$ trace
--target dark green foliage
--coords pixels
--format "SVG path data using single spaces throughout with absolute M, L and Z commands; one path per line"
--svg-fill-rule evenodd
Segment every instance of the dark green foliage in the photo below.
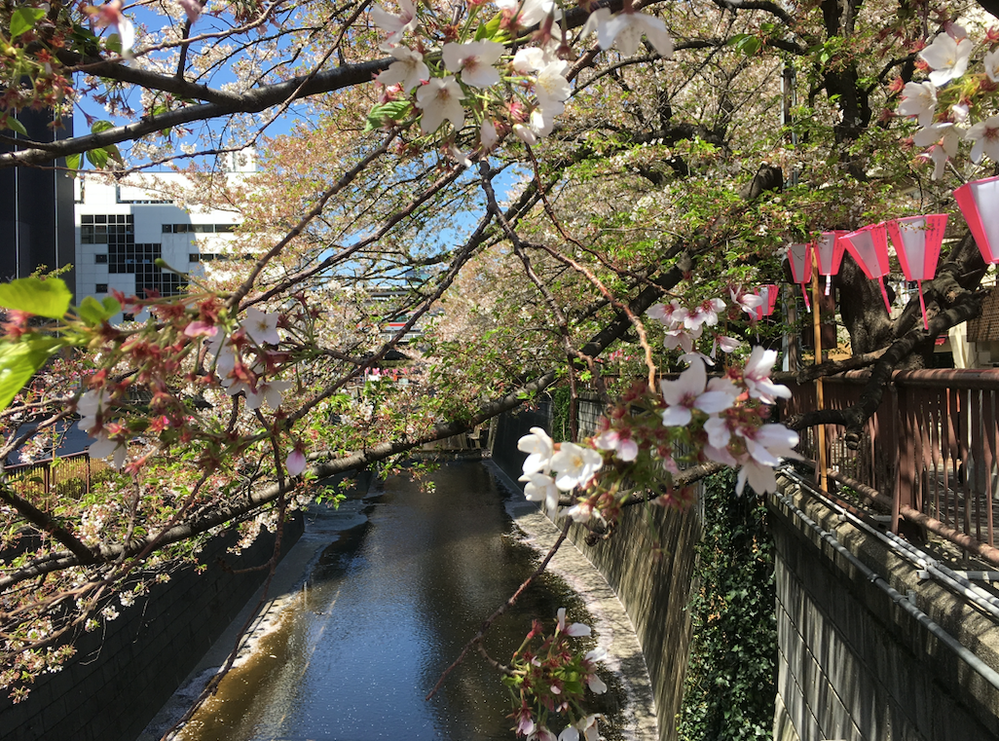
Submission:
M 776 672 L 776 630 L 772 543 L 767 527 L 765 506 L 748 490 L 741 498 L 734 494 L 735 472 L 728 470 L 707 479 L 704 489 L 704 535 L 698 547 L 697 588 L 691 606 L 693 634 L 682 709 L 677 719 L 679 736 L 683 741 L 735 741 L 772 738 Z
M 563 383 L 555 388 L 551 395 L 552 412 L 551 437 L 556 442 L 570 441 L 570 430 L 569 415 L 571 392 L 569 386 Z

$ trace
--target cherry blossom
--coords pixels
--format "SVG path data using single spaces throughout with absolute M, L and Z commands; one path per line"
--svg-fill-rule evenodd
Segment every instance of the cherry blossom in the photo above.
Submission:
M 937 101 L 936 89 L 933 83 L 929 82 L 918 83 L 914 82 L 907 82 L 903 90 L 901 102 L 897 110 L 900 115 L 907 116 L 915 116 L 920 127 L 930 126 L 934 118 Z
M 78 424 L 80 429 L 86 432 L 97 431 L 101 429 L 103 413 L 108 401 L 106 393 L 103 388 L 89 390 L 83 394 L 77 402 L 76 408 L 81 417 Z
M 436 131 L 445 119 L 450 121 L 456 132 L 464 125 L 464 112 L 460 101 L 464 99 L 464 94 L 454 76 L 448 76 L 443 78 L 432 78 L 424 85 L 418 88 L 416 92 L 417 106 L 423 113 L 421 120 L 421 129 L 424 134 L 430 134 Z
M 675 381 L 664 380 L 659 383 L 667 408 L 662 414 L 663 424 L 667 426 L 686 426 L 692 419 L 692 410 L 697 409 L 708 414 L 715 414 L 731 407 L 735 399 L 731 394 L 723 390 L 706 390 L 707 382 L 705 365 L 700 358 L 693 358 L 688 369 Z
M 733 303 L 743 311 L 751 316 L 755 316 L 757 310 L 763 303 L 763 299 L 759 294 L 746 292 L 742 290 L 741 286 L 734 286 L 730 288 L 730 295 Z
M 529 706 L 525 703 L 519 708 L 515 710 L 513 715 L 516 725 L 514 729 L 517 735 L 526 736 L 534 732 L 535 727 L 535 723 Z
M 553 13 L 556 20 L 562 18 L 562 13 L 553 0 L 524 0 L 518 20 L 521 26 L 528 27 L 538 24 Z
M 607 690 L 607 686 L 599 677 L 596 673 L 596 662 L 604 659 L 607 655 L 606 649 L 599 647 L 589 651 L 584 655 L 582 666 L 587 672 L 585 680 L 590 690 L 597 694 L 604 694 Z
M 530 146 L 536 144 L 538 140 L 538 136 L 531 126 L 520 123 L 518 123 L 513 126 L 513 133 L 524 143 Z
M 740 429 L 735 432 L 744 439 L 748 453 L 740 458 L 741 465 L 737 477 L 736 493 L 741 494 L 747 482 L 757 494 L 776 491 L 777 485 L 774 469 L 780 462 L 780 457 L 801 458 L 793 449 L 799 442 L 799 435 L 780 424 L 767 424 L 755 429 Z
M 409 92 L 423 81 L 430 79 L 430 72 L 421 55 L 405 46 L 399 45 L 391 49 L 389 53 L 397 60 L 375 78 L 378 82 L 386 86 L 399 84 L 405 92 Z
M 551 470 L 551 460 L 554 453 L 554 443 L 545 431 L 539 427 L 532 427 L 529 434 L 520 438 L 518 442 L 518 450 L 529 453 L 529 455 L 523 464 L 523 473 L 528 474 L 540 471 L 547 473 Z
M 561 491 L 569 491 L 578 485 L 583 486 L 591 479 L 602 466 L 603 460 L 600 454 L 593 449 L 580 446 L 570 442 L 563 442 L 558 452 L 552 456 L 551 467 L 557 474 L 555 479 L 556 485 Z
M 202 2 L 199 0 L 178 0 L 178 2 L 185 12 L 189 23 L 194 23 L 199 18 L 202 13 Z
M 557 741 L 557 739 L 553 732 L 543 726 L 538 726 L 535 731 L 535 732 L 528 736 L 528 741 Z
M 983 153 L 994 162 L 999 162 L 999 116 L 993 116 L 972 126 L 966 132 L 966 137 L 975 141 L 970 154 L 972 161 L 976 163 L 980 162 Z
M 523 474 L 518 480 L 525 483 L 524 492 L 526 500 L 530 501 L 545 502 L 545 509 L 553 519 L 557 515 L 559 492 L 554 480 L 550 475 L 538 472 Z
M 999 82 L 999 49 L 985 53 L 983 60 L 983 64 L 987 77 L 993 82 Z
M 246 405 L 248 409 L 259 409 L 264 400 L 272 410 L 276 410 L 281 406 L 283 393 L 287 391 L 293 386 L 293 382 L 276 380 L 274 381 L 258 381 L 257 385 L 255 390 L 247 390 L 246 395 Z
M 638 51 L 643 34 L 662 57 L 668 59 L 673 55 L 673 42 L 662 20 L 654 16 L 638 12 L 623 12 L 611 17 L 609 12 L 599 15 L 600 9 L 588 19 L 594 22 L 600 48 L 604 50 L 616 48 L 626 56 L 632 56 Z
M 411 0 L 399 0 L 400 14 L 394 14 L 390 13 L 377 4 L 371 9 L 371 18 L 378 27 L 389 32 L 386 44 L 396 44 L 406 32 L 410 32 L 414 30 L 417 24 L 415 7 Z
M 126 58 L 131 58 L 135 39 L 135 30 L 131 20 L 122 13 L 122 0 L 113 0 L 96 9 L 96 23 L 102 27 L 113 27 L 119 36 L 122 56 Z
M 503 45 L 496 42 L 486 40 L 461 43 L 448 43 L 443 46 L 442 55 L 446 68 L 452 72 L 460 72 L 461 81 L 471 87 L 484 88 L 497 84 L 500 80 L 499 72 L 493 65 L 498 61 L 505 49 Z
M 632 461 L 636 459 L 639 451 L 638 445 L 630 436 L 618 430 L 608 429 L 593 439 L 594 444 L 598 449 L 615 451 L 617 459 L 627 462 Z
M 690 310 L 684 320 L 684 325 L 687 329 L 694 330 L 700 329 L 702 325 L 711 326 L 717 325 L 718 321 L 718 313 L 725 309 L 725 304 L 723 300 L 716 298 L 706 301 Z
M 716 334 L 714 337 L 710 357 L 714 359 L 716 349 L 721 349 L 722 352 L 728 354 L 732 353 L 739 349 L 743 343 L 737 338 L 725 335 Z
M 939 179 L 942 175 L 948 159 L 955 156 L 964 132 L 952 123 L 948 122 L 932 124 L 916 132 L 912 139 L 916 146 L 931 148 L 923 156 L 934 162 L 933 179 Z
M 648 309 L 646 313 L 651 317 L 659 320 L 666 326 L 673 326 L 682 325 L 688 314 L 687 309 L 681 306 L 678 301 L 674 300 L 669 305 L 659 304 L 655 305 Z
M 936 87 L 941 87 L 951 80 L 961 77 L 966 71 L 973 45 L 968 37 L 960 36 L 956 38 L 948 33 L 940 33 L 930 45 L 919 52 L 919 57 L 928 64 L 933 71 L 929 75 L 930 80 Z M 954 25 L 952 29 L 964 30 Z
M 247 310 L 247 317 L 241 326 L 252 341 L 261 347 L 267 344 L 275 345 L 280 344 L 280 337 L 276 327 L 280 317 L 277 313 L 267 313 L 252 307 Z
M 578 741 L 579 737 L 578 730 L 573 726 L 567 726 L 559 735 L 557 741 Z
M 539 105 L 542 109 L 551 110 L 559 108 L 559 114 L 564 108 L 563 103 L 569 98 L 571 90 L 565 75 L 568 69 L 568 63 L 557 59 L 545 65 L 539 72 L 535 81 L 534 90 Z
M 483 153 L 487 153 L 495 147 L 499 140 L 498 133 L 495 124 L 489 118 L 485 118 L 481 124 L 479 142 Z
M 759 399 L 763 402 L 769 404 L 776 404 L 776 397 L 785 398 L 791 398 L 791 391 L 785 386 L 773 383 L 769 376 L 777 357 L 777 352 L 773 350 L 766 350 L 759 346 L 753 348 L 744 370 L 744 381 L 750 397 Z
M 565 515 L 569 517 L 576 523 L 584 523 L 595 517 L 603 522 L 603 518 L 591 500 L 582 500 L 565 511 Z
M 289 475 L 294 476 L 299 476 L 304 472 L 307 464 L 307 460 L 304 451 L 296 447 L 292 451 L 287 457 L 285 464 L 286 469 Z
M 566 623 L 566 608 L 562 607 L 557 610 L 558 631 L 572 637 L 586 637 L 591 634 L 591 630 L 589 626 L 581 623 L 573 623 L 567 626 Z
M 107 432 L 101 430 L 96 437 L 96 441 L 89 446 L 88 451 L 91 457 L 102 458 L 113 456 L 111 463 L 115 469 L 119 470 L 123 468 L 127 455 L 127 449 L 125 443 L 110 438 Z

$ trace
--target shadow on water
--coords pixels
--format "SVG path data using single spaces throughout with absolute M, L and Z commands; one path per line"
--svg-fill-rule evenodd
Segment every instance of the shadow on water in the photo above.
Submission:
M 433 476 L 435 491 L 424 491 L 406 478 L 394 477 L 384 482 L 380 496 L 366 498 L 361 510 L 368 520 L 339 534 L 339 538 L 323 551 L 296 601 L 250 659 L 225 678 L 216 697 L 202 708 L 184 731 L 183 738 L 210 741 L 300 739 L 360 741 L 371 739 L 444 740 L 513 739 L 507 690 L 501 684 L 500 675 L 473 652 L 448 678 L 439 694 L 427 702 L 423 698 L 481 624 L 536 567 L 540 555 L 518 540 L 516 528 L 502 506 L 505 493 L 482 464 L 459 463 L 442 466 Z M 484 644 L 492 657 L 505 662 L 530 629 L 532 617 L 553 618 L 558 607 L 567 606 L 571 620 L 588 621 L 582 602 L 562 581 L 546 573 L 488 633 Z M 612 682 L 603 707 L 605 713 L 621 701 Z

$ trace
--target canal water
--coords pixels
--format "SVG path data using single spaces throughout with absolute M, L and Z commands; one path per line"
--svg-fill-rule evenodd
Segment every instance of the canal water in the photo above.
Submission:
M 451 674 L 433 700 L 423 698 L 481 624 L 535 568 L 541 556 L 522 541 L 504 505 L 509 495 L 481 463 L 450 463 L 429 476 L 434 486 L 424 488 L 405 477 L 391 477 L 364 495 L 343 502 L 339 511 L 319 515 L 303 536 L 333 539 L 316 561 L 300 593 L 249 658 L 223 679 L 218 694 L 204 705 L 178 736 L 189 741 L 273 741 L 280 740 L 365 741 L 384 738 L 417 741 L 513 739 L 508 690 L 500 683 L 500 675 L 474 652 Z M 546 573 L 488 633 L 484 643 L 491 656 L 505 663 L 530 629 L 533 616 L 554 620 L 558 607 L 567 607 L 570 621 L 589 622 L 583 603 L 560 579 Z M 616 682 L 602 671 L 611 689 L 600 705 L 606 713 L 623 702 Z

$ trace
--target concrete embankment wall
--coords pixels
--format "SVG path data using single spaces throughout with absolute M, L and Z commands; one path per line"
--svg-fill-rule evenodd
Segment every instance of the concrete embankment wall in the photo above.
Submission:
M 643 650 L 656 698 L 656 711 L 661 741 L 673 741 L 677 738 L 675 719 L 681 704 L 691 630 L 687 610 L 693 577 L 695 547 L 700 537 L 699 519 L 692 510 L 684 513 L 651 505 L 641 505 L 627 509 L 610 538 L 586 545 L 586 528 L 574 525 L 569 536 L 613 588 L 633 623 Z M 503 417 L 499 423 L 493 451 L 493 459 L 514 481 L 520 476 L 525 455 L 517 450 L 517 440 L 533 426 L 549 429 L 548 407 Z M 581 426 L 589 426 L 600 416 L 600 406 L 594 403 L 584 403 L 580 410 Z
M 898 741 L 993 741 L 999 737 L 999 689 L 958 656 L 928 625 L 930 620 L 994 667 L 999 667 L 999 629 L 992 619 L 933 580 L 920 580 L 917 567 L 875 536 L 844 520 L 825 503 L 804 493 L 792 479 L 779 478 L 782 496 L 768 497 L 776 554 L 779 669 L 775 741 Z
M 15 741 L 133 741 L 267 577 L 267 569 L 234 574 L 231 569 L 247 569 L 266 563 L 274 551 L 274 534 L 263 533 L 237 556 L 227 551 L 238 541 L 238 534 L 230 532 L 209 542 L 198 558 L 207 568 L 199 575 L 192 566 L 173 571 L 168 582 L 151 585 L 147 596 L 138 597 L 129 609 L 116 603 L 120 616 L 94 632 L 81 634 L 76 641 L 77 655 L 59 672 L 40 677 L 26 701 L 13 705 L 5 696 L 0 701 L 0 740 Z M 284 553 L 297 541 L 304 528 L 300 512 L 285 527 L 281 542 Z

